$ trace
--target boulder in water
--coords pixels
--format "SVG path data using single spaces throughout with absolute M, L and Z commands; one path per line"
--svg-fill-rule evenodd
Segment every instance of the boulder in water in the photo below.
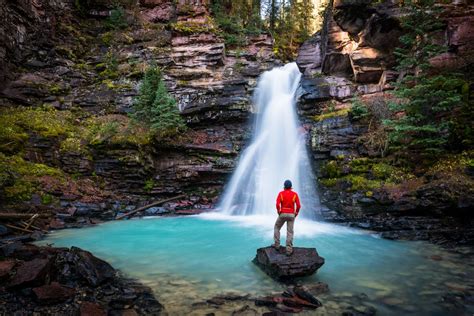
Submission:
M 282 281 L 298 277 L 308 276 L 314 274 L 325 262 L 324 258 L 319 256 L 316 248 L 309 248 L 295 247 L 292 255 L 287 257 L 282 247 L 281 250 L 277 250 L 271 247 L 257 248 L 257 254 L 253 261 L 258 266 L 266 273 L 273 278 Z

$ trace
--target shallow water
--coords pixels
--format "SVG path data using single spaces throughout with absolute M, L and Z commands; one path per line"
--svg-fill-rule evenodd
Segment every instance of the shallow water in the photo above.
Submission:
M 52 243 L 56 246 L 76 246 L 91 251 L 128 275 L 137 278 L 154 289 L 158 299 L 173 314 L 184 314 L 191 309 L 191 304 L 230 291 L 261 296 L 273 292 L 281 292 L 283 287 L 269 278 L 251 263 L 257 248 L 270 245 L 272 241 L 272 230 L 274 218 L 250 216 L 242 217 L 230 217 L 217 214 L 208 214 L 200 216 L 136 219 L 125 221 L 115 221 L 88 228 L 61 230 L 51 234 L 40 243 Z M 429 244 L 418 242 L 399 242 L 380 239 L 366 232 L 333 225 L 298 219 L 295 224 L 295 246 L 317 247 L 320 255 L 326 259 L 326 263 L 315 276 L 302 280 L 303 283 L 321 281 L 329 284 L 331 295 L 320 299 L 327 304 L 325 313 L 332 314 L 328 307 L 342 297 L 350 297 L 355 293 L 365 293 L 368 297 L 365 304 L 376 307 L 379 315 L 457 315 L 457 313 L 444 310 L 441 304 L 442 296 L 448 292 L 472 288 L 474 269 L 471 263 L 456 255 Z

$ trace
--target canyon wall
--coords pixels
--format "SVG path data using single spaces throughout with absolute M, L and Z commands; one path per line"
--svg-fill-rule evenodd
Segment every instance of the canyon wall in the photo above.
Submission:
M 207 208 L 214 204 L 223 185 L 233 169 L 236 156 L 249 136 L 248 124 L 251 114 L 251 96 L 259 74 L 279 64 L 273 55 L 273 40 L 268 34 L 249 36 L 244 46 L 232 49 L 226 46 L 210 13 L 209 3 L 205 1 L 142 1 L 137 5 L 124 1 L 124 17 L 127 28 L 106 27 L 114 8 L 113 2 L 103 1 L 79 8 L 71 1 L 24 1 L 5 4 L 0 14 L 8 22 L 4 27 L 2 46 L 2 80 L 0 104 L 3 108 L 53 108 L 54 113 L 72 113 L 79 125 L 94 117 L 110 125 L 127 120 L 144 71 L 150 65 L 160 66 L 168 90 L 175 99 L 189 130 L 177 139 L 151 140 L 146 143 L 130 141 L 115 143 L 108 141 L 81 146 L 81 150 L 63 150 L 71 133 L 51 136 L 40 131 L 32 131 L 27 140 L 20 144 L 20 155 L 30 162 L 52 166 L 78 178 L 91 178 L 108 192 L 102 203 L 92 203 L 85 192 L 70 194 L 58 190 L 51 192 L 60 202 L 55 206 L 74 210 L 91 208 L 96 214 L 114 207 L 114 199 L 134 204 L 137 200 L 152 199 L 186 193 L 187 199 L 168 205 L 172 208 Z M 32 202 L 38 208 L 44 208 L 33 193 L 33 199 L 24 203 L 16 202 L 15 206 L 29 208 Z
M 390 113 L 389 103 L 394 100 L 393 90 L 397 81 L 404 75 L 396 71 L 395 47 L 400 46 L 399 38 L 404 32 L 400 19 L 410 12 L 395 2 L 386 1 L 374 4 L 370 1 L 333 1 L 327 10 L 323 29 L 302 45 L 296 61 L 303 75 L 299 104 L 299 109 L 310 137 L 310 144 L 319 180 L 321 198 L 326 207 L 321 214 L 329 221 L 353 222 L 356 226 L 382 231 L 384 236 L 391 238 L 428 239 L 442 243 L 449 239 L 469 243 L 473 241 L 473 232 L 470 226 L 472 218 L 467 211 L 473 206 L 472 193 L 472 170 L 467 167 L 460 167 L 457 171 L 442 169 L 441 165 L 456 164 L 461 158 L 446 159 L 428 171 L 416 171 L 412 174 L 397 168 L 397 164 L 390 156 L 386 131 L 381 122 Z M 464 72 L 474 60 L 471 37 L 474 26 L 473 5 L 460 4 L 440 4 L 441 13 L 438 18 L 444 25 L 442 31 L 429 35 L 436 43 L 448 48 L 446 52 L 429 60 L 436 69 Z M 370 119 L 359 119 L 352 108 L 362 104 L 374 114 Z

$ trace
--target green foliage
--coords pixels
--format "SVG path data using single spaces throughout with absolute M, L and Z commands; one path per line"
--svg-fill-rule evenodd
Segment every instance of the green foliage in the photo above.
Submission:
M 347 191 L 365 191 L 367 196 L 370 196 L 374 193 L 371 191 L 387 186 L 392 186 L 413 178 L 413 175 L 401 168 L 394 167 L 382 159 L 370 159 L 365 157 L 359 158 L 346 157 L 342 159 L 332 160 L 326 163 L 321 169 L 321 176 L 318 181 L 324 186 L 342 188 Z
M 193 34 L 198 33 L 209 32 L 213 33 L 216 31 L 215 28 L 214 24 L 212 20 L 209 20 L 205 23 L 190 21 L 179 21 L 175 23 L 171 24 L 172 29 L 177 32 L 187 34 Z
M 103 69 L 99 74 L 101 78 L 106 79 L 116 79 L 119 77 L 118 68 L 118 63 L 117 59 L 115 55 L 112 51 L 108 51 L 105 56 L 105 63 L 101 63 L 96 65 L 96 70 Z
M 230 47 L 239 47 L 246 44 L 246 35 L 259 35 L 262 31 L 262 23 L 258 9 L 255 4 L 244 1 L 212 1 L 212 11 L 216 22 L 220 30 L 220 34 L 224 39 L 226 45 Z
M 349 110 L 348 108 L 343 108 L 345 109 L 334 110 L 330 110 L 319 115 L 314 116 L 313 119 L 318 122 L 321 121 L 332 118 L 338 117 L 345 116 L 348 114 Z
M 315 18 L 313 14 L 314 6 L 312 0 L 292 1 L 281 1 L 271 0 L 266 2 L 267 12 L 267 16 L 266 23 L 270 32 L 275 40 L 274 50 L 277 56 L 284 61 L 293 60 L 297 53 L 298 48 L 305 40 L 309 38 L 314 30 Z
M 110 16 L 106 19 L 105 23 L 105 27 L 110 30 L 115 30 L 124 29 L 128 27 L 128 24 L 126 18 L 126 13 L 124 9 L 120 6 L 119 6 L 114 9 L 111 12 Z
M 78 144 L 77 150 L 83 149 L 83 143 L 94 146 L 107 144 L 116 145 L 122 145 L 126 144 L 131 145 L 144 145 L 149 144 L 151 135 L 149 129 L 139 125 L 124 116 L 118 115 L 106 115 L 108 116 L 91 117 L 85 121 L 84 125 L 81 128 L 77 140 L 71 142 L 71 149 L 74 149 L 74 145 Z M 79 139 L 79 144 L 77 143 Z
M 94 2 L 93 0 L 74 0 L 74 8 L 82 15 L 84 15 L 90 10 L 91 6 Z
M 369 111 L 365 105 L 364 104 L 359 98 L 355 97 L 352 100 L 351 108 L 349 112 L 350 115 L 352 119 L 356 120 L 360 120 L 369 116 Z
M 149 179 L 145 181 L 144 189 L 146 192 L 150 192 L 152 190 L 155 185 L 155 183 L 153 179 Z
M 73 116 L 70 111 L 58 111 L 51 107 L 43 106 L 44 107 L 34 108 L 25 107 L 19 108 L 5 108 L 0 110 L 0 151 L 8 153 L 13 153 L 21 149 L 24 143 L 29 137 L 29 133 L 35 133 L 44 137 L 56 137 L 66 135 L 74 129 Z
M 391 148 L 405 154 L 405 156 L 413 158 L 420 157 L 432 157 L 449 148 L 458 149 L 466 145 L 472 144 L 472 124 L 465 127 L 460 127 L 472 119 L 472 105 L 466 97 L 466 89 L 469 85 L 463 78 L 462 74 L 437 72 L 433 73 L 429 62 L 430 58 L 446 50 L 446 48 L 434 43 L 430 33 L 441 29 L 443 25 L 437 17 L 437 11 L 433 7 L 434 2 L 429 0 L 406 3 L 411 13 L 403 19 L 402 26 L 407 32 L 399 38 L 403 46 L 396 51 L 399 63 L 398 70 L 402 73 L 407 73 L 396 87 L 395 94 L 401 101 L 391 103 L 391 110 L 398 114 L 396 118 L 392 118 L 385 121 L 386 126 L 390 129 L 389 137 Z M 455 140 L 452 144 L 448 143 L 451 138 Z M 464 111 L 464 115 L 457 114 Z
M 161 137 L 171 136 L 185 130 L 185 125 L 180 115 L 174 98 L 169 94 L 163 81 L 160 70 L 156 67 L 150 67 L 146 72 L 137 97 L 133 106 L 134 110 L 132 117 L 138 122 L 142 122 L 149 126 L 154 133 Z
M 332 160 L 328 162 L 321 168 L 321 171 L 325 178 L 335 178 L 340 176 L 341 175 L 341 171 L 337 161 L 333 160 Z
M 60 170 L 43 164 L 26 161 L 21 157 L 16 155 L 7 156 L 0 152 L 0 190 L 7 200 L 29 200 L 32 193 L 38 190 L 39 180 L 40 177 L 49 176 L 57 178 L 62 178 L 63 174 Z
M 351 184 L 350 191 L 362 191 L 373 190 L 381 187 L 383 184 L 381 181 L 377 180 L 370 180 L 363 176 L 350 174 L 351 175 L 346 176 L 345 179 L 347 181 Z

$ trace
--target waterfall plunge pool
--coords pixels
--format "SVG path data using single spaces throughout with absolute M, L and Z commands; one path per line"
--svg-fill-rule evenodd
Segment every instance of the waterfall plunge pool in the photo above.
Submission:
M 251 263 L 257 248 L 271 245 L 274 217 L 264 216 L 227 216 L 211 213 L 197 216 L 148 218 L 109 222 L 88 228 L 62 230 L 51 233 L 39 243 L 65 247 L 76 246 L 92 252 L 122 271 L 125 275 L 136 278 L 153 289 L 157 297 L 171 315 L 190 314 L 193 310 L 192 304 L 226 292 L 250 294 L 254 297 L 282 291 L 284 286 L 272 280 Z M 350 229 L 340 226 L 299 219 L 295 222 L 295 246 L 315 247 L 326 262 L 316 275 L 301 280 L 302 283 L 326 282 L 330 288 L 330 293 L 319 297 L 324 306 L 316 311 L 311 311 L 310 315 L 340 315 L 341 310 L 351 297 L 364 297 L 364 305 L 376 307 L 378 315 L 459 315 L 459 310 L 455 311 L 444 309 L 443 297 L 450 293 L 473 287 L 473 264 L 460 255 L 449 252 L 427 243 L 392 241 L 381 239 L 364 231 Z

